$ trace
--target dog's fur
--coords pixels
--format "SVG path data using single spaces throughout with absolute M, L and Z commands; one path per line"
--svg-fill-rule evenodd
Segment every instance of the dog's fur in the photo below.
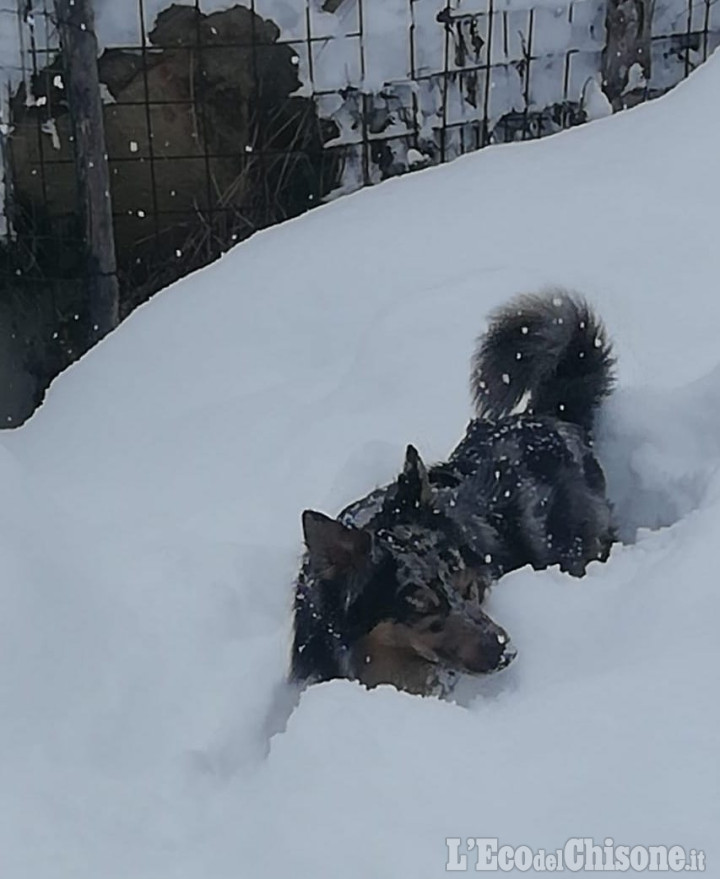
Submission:
M 370 686 L 386 683 L 423 695 L 448 689 L 458 673 L 480 674 L 507 666 L 516 653 L 506 633 L 480 607 L 488 587 L 502 574 L 530 563 L 535 569 L 555 565 L 580 577 L 591 560 L 606 560 L 614 537 L 603 472 L 593 452 L 590 433 L 595 409 L 612 388 L 614 362 L 603 326 L 582 299 L 562 291 L 522 297 L 494 313 L 472 360 L 471 387 L 478 414 L 448 461 L 427 470 L 413 446 L 408 447 L 405 467 L 397 480 L 347 507 L 336 520 L 308 510 L 302 516 L 307 551 L 295 589 L 292 677 L 309 682 L 340 678 L 356 679 Z

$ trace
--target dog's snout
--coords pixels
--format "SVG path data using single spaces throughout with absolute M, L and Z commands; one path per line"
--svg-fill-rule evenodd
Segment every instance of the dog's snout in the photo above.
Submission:
M 508 666 L 518 653 L 507 632 L 479 608 L 473 608 L 473 615 L 479 636 L 476 642 L 476 670 L 485 673 L 502 669 Z
M 510 664 L 517 654 L 517 650 L 509 639 L 506 633 L 501 630 L 497 633 L 487 634 L 477 643 L 473 660 L 469 663 L 471 670 L 482 673 L 487 673 L 505 668 Z
M 509 637 L 508 633 L 478 607 L 466 607 L 463 613 L 456 615 L 446 627 L 442 645 L 438 645 L 438 653 L 448 661 L 472 674 L 484 674 L 493 672 L 507 667 L 515 657 L 517 652 Z

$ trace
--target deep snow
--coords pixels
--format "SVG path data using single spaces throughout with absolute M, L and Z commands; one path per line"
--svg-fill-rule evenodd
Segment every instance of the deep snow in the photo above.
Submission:
M 675 90 L 653 104 L 538 142 L 488 149 L 447 166 L 383 184 L 258 235 L 217 263 L 158 296 L 54 384 L 45 405 L 25 427 L 0 437 L 0 477 L 3 487 L 0 604 L 0 862 L 3 879 L 270 879 L 274 877 L 406 879 L 444 876 L 445 836 L 499 836 L 503 842 L 556 848 L 572 835 L 706 849 L 709 875 L 718 875 L 718 665 L 716 555 L 720 533 L 720 354 L 718 349 L 720 56 Z M 290 588 L 300 550 L 299 511 L 308 506 L 331 512 L 394 474 L 410 441 L 430 460 L 447 455 L 469 418 L 466 364 L 488 310 L 514 293 L 549 283 L 576 287 L 595 302 L 616 341 L 621 387 L 603 414 L 600 449 L 627 539 L 581 581 L 550 572 L 517 571 L 495 587 L 489 610 L 512 634 L 521 654 L 507 673 L 461 688 L 457 705 L 339 681 L 309 689 L 294 708 L 284 683 L 290 628 Z

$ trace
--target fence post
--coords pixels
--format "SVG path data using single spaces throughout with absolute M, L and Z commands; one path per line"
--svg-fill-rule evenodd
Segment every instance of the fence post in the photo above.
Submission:
M 119 298 L 109 171 L 105 137 L 103 112 L 97 63 L 98 46 L 94 26 L 93 0 L 54 0 L 55 9 L 65 71 L 64 82 L 73 128 L 78 199 L 85 237 L 87 303 L 89 323 L 88 346 L 93 344 L 117 326 L 119 319 Z
M 654 0 L 608 0 L 606 19 L 606 45 L 603 55 L 603 90 L 615 109 L 621 109 L 623 92 L 628 85 L 628 75 L 633 66 L 638 65 L 645 77 L 649 80 L 651 57 L 651 31 Z

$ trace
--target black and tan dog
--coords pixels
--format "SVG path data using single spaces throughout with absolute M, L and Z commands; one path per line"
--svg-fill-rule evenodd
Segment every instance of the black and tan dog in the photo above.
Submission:
M 504 573 L 528 564 L 538 569 L 553 565 L 580 577 L 591 560 L 606 560 L 614 537 L 604 475 L 592 449 L 591 430 L 595 409 L 612 388 L 614 362 L 604 328 L 584 301 L 562 291 L 521 297 L 494 314 L 473 358 L 471 384 L 478 415 L 448 460 L 427 470 L 414 447 L 408 448 L 404 469 L 396 481 L 355 502 L 334 519 L 308 510 L 302 516 L 307 550 L 295 589 L 292 678 L 310 682 L 341 678 L 356 679 L 370 686 L 385 682 L 421 695 L 448 691 L 457 675 L 486 673 L 506 667 L 516 653 L 506 633 L 480 607 L 488 587 Z

